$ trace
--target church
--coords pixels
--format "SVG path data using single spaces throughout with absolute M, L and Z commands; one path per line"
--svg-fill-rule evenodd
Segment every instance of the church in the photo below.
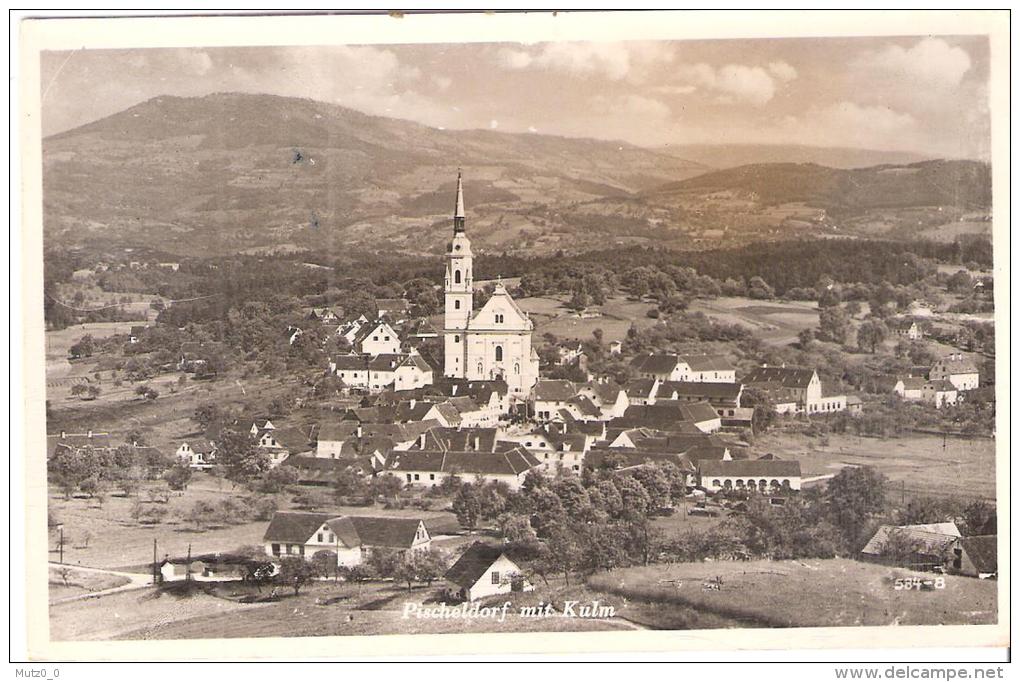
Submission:
M 465 213 L 461 174 L 458 173 L 456 200 L 453 222 L 453 239 L 448 245 L 446 257 L 444 339 L 445 373 L 447 377 L 487 380 L 501 378 L 507 383 L 511 396 L 526 397 L 539 377 L 539 358 L 532 346 L 533 323 L 515 302 L 501 282 L 497 283 L 490 299 L 477 311 L 473 311 L 472 255 L 471 244 L 465 232 Z

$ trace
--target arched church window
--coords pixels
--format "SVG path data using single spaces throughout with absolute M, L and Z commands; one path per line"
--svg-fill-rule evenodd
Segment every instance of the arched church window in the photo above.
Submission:
M 477 371 L 479 375 L 481 375 L 483 371 L 483 365 L 480 361 L 477 365 Z
M 503 350 L 502 346 L 497 345 L 495 348 L 495 361 L 499 362 L 503 360 Z
M 520 364 L 515 362 L 514 367 L 514 372 L 515 376 L 520 374 Z
M 454 282 L 459 285 L 462 281 L 461 271 L 459 270 L 455 270 L 454 277 Z
M 454 308 L 458 311 L 461 307 L 461 301 L 457 298 L 454 302 Z

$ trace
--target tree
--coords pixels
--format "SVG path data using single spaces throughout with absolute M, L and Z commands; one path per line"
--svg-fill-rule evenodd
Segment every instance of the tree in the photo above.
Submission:
M 759 389 L 749 388 L 742 393 L 741 404 L 747 408 L 753 408 L 752 417 L 752 430 L 755 435 L 765 433 L 775 421 L 776 416 L 775 407 L 768 394 Z
M 291 466 L 282 465 L 275 467 L 264 473 L 259 481 L 258 488 L 259 492 L 272 493 L 278 493 L 283 492 L 297 483 L 299 479 L 299 475 L 296 469 Z
M 227 478 L 236 483 L 245 483 L 259 477 L 268 472 L 271 467 L 270 457 L 256 447 L 256 443 L 250 432 L 231 429 L 223 429 L 216 441 L 217 451 L 217 462 L 224 470 Z
M 841 532 L 848 543 L 854 543 L 859 537 L 867 519 L 872 515 L 883 511 L 886 499 L 885 495 L 886 478 L 872 466 L 844 467 L 829 481 L 824 498 L 830 520 Z
M 748 283 L 748 297 L 755 299 L 772 299 L 775 295 L 773 288 L 765 282 L 763 278 L 759 276 L 755 276 L 750 279 Z
M 864 321 L 858 330 L 858 344 L 860 348 L 869 350 L 871 353 L 875 353 L 878 347 L 885 341 L 889 333 L 888 328 L 882 320 L 872 319 Z
M 997 515 L 995 506 L 982 500 L 977 500 L 967 505 L 964 509 L 962 515 L 963 527 L 962 531 L 965 536 L 976 535 L 992 535 L 997 534 Z
M 813 330 L 809 328 L 804 328 L 798 334 L 798 344 L 802 350 L 807 350 L 815 339 L 815 334 Z
M 456 514 L 458 521 L 462 527 L 472 530 L 476 528 L 482 512 L 482 505 L 477 491 L 474 486 L 466 484 L 461 487 L 454 499 L 452 505 L 452 510 Z
M 328 578 L 332 575 L 335 579 L 338 575 L 338 558 L 335 552 L 328 550 L 318 550 L 312 557 L 310 562 L 315 571 L 317 576 L 324 578 Z
M 69 349 L 69 354 L 71 358 L 91 357 L 97 348 L 92 335 L 86 334 L 75 342 Z
M 179 491 L 186 490 L 193 473 L 191 468 L 186 464 L 182 462 L 172 467 L 164 474 L 164 478 L 171 489 Z
M 436 548 L 431 548 L 426 551 L 413 553 L 413 562 L 418 580 L 425 583 L 430 587 L 435 580 L 439 579 L 445 574 L 449 567 L 449 561 L 445 553 Z
M 819 331 L 818 335 L 820 338 L 840 344 L 846 343 L 849 334 L 850 326 L 850 317 L 846 310 L 840 306 L 833 306 L 822 309 L 819 315 Z
M 279 581 L 283 584 L 291 586 L 294 590 L 295 597 L 298 594 L 301 587 L 316 576 L 316 569 L 302 557 L 289 556 L 282 559 L 278 576 Z
M 95 400 L 101 393 L 101 389 L 98 385 L 91 384 L 86 387 L 86 394 L 89 400 Z
M 71 386 L 70 393 L 72 396 L 79 397 L 83 396 L 87 391 L 88 385 L 85 383 L 77 383 Z

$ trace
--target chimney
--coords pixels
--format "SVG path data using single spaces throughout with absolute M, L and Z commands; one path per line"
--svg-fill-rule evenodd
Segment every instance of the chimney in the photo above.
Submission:
M 476 451 L 480 451 L 480 437 L 476 434 L 474 437 L 474 450 Z
M 363 434 L 363 428 L 361 424 L 359 423 L 356 429 L 356 435 L 358 438 L 362 438 Z
M 91 439 L 93 437 L 93 433 L 91 429 L 87 431 L 87 438 Z
M 415 408 L 416 404 L 416 399 L 412 398 L 411 398 L 409 402 L 410 404 L 410 408 L 413 410 Z
M 458 386 L 455 382 L 451 387 L 452 388 L 451 395 L 456 397 Z
M 424 432 L 422 433 L 421 433 L 418 440 L 419 442 L 419 447 L 423 449 L 424 449 L 426 441 L 426 433 Z

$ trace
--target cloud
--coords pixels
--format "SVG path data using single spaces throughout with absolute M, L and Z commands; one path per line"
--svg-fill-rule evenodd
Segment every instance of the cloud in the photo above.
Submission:
M 671 113 L 669 106 L 659 100 L 635 94 L 628 94 L 610 97 L 600 95 L 593 98 L 592 103 L 594 109 L 599 112 L 636 118 L 635 123 L 640 124 L 640 119 L 663 119 L 669 117 Z
M 823 146 L 842 146 L 881 149 L 904 149 L 911 150 L 921 148 L 920 128 L 917 120 L 909 114 L 879 105 L 864 105 L 848 100 L 843 100 L 831 104 L 812 108 L 802 114 L 786 116 L 775 124 L 762 126 L 754 130 L 755 141 L 764 140 L 781 143 L 794 143 Z
M 788 82 L 797 78 L 798 74 L 796 69 L 788 63 L 784 61 L 769 62 L 768 69 L 770 73 L 781 81 Z
M 655 93 L 667 95 L 686 95 L 694 92 L 698 89 L 692 85 L 664 85 L 651 88 Z
M 706 89 L 760 106 L 771 100 L 775 94 L 777 87 L 776 80 L 762 67 L 732 64 L 717 68 L 705 63 L 700 63 L 679 69 L 681 78 Z
M 921 40 L 909 49 L 896 45 L 891 45 L 880 51 L 865 53 L 858 61 L 859 65 L 875 70 L 882 71 L 933 86 L 947 88 L 957 86 L 971 67 L 971 58 L 965 49 L 952 46 L 943 39 L 929 37 Z
M 670 63 L 674 59 L 671 46 L 656 42 L 552 42 L 528 49 L 502 48 L 498 53 L 498 59 L 505 68 L 516 70 L 535 68 L 560 71 L 581 76 L 604 76 L 614 81 L 627 80 L 638 82 L 645 79 L 652 68 Z
M 499 124 L 498 120 L 494 119 L 492 119 L 489 124 L 489 128 L 494 130 L 498 128 Z
M 445 91 L 449 89 L 453 82 L 451 78 L 443 76 L 433 76 L 432 81 L 439 90 Z

